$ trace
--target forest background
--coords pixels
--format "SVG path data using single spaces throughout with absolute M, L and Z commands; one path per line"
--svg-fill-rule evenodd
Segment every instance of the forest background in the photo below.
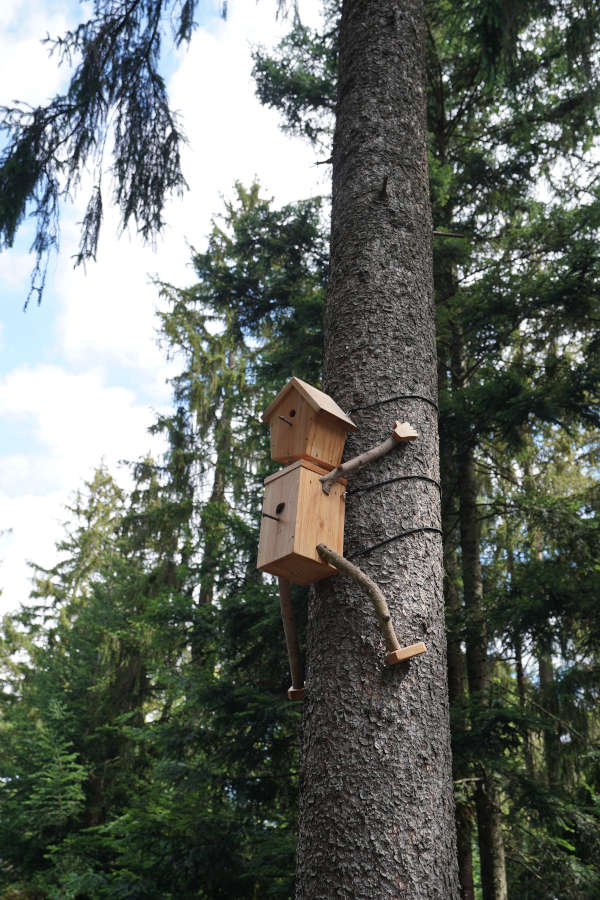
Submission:
M 259 413 L 291 373 L 318 384 L 321 364 L 321 315 L 327 270 L 326 198 L 300 199 L 281 208 L 264 198 L 258 185 L 239 183 L 203 247 L 193 253 L 194 279 L 186 288 L 162 283 L 161 344 L 174 366 L 172 405 L 154 423 L 167 449 L 132 466 L 133 489 L 120 489 L 107 468 L 100 468 L 73 501 L 56 567 L 37 570 L 31 603 L 4 621 L 0 818 L 1 879 L 5 896 L 290 897 L 293 890 L 299 709 L 285 700 L 288 680 L 275 585 L 254 570 L 262 479 L 273 469 Z M 598 808 L 598 353 L 597 14 L 585 4 L 523 3 L 520 13 L 504 4 L 474 3 L 462 6 L 428 3 L 430 181 L 434 221 L 447 620 L 459 858 L 464 896 L 496 897 L 494 885 L 481 880 L 480 858 L 505 874 L 509 896 L 592 898 L 600 891 Z M 307 137 L 326 160 L 335 92 L 336 5 L 331 3 L 324 28 L 315 32 L 294 21 L 278 51 L 255 56 L 256 87 L 263 102 L 279 110 L 285 127 Z M 298 590 L 295 603 L 301 617 L 306 598 Z

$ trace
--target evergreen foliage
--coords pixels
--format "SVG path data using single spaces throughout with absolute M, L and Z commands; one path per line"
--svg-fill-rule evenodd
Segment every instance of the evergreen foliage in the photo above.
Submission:
M 196 0 L 95 0 L 89 19 L 56 39 L 45 38 L 51 54 L 63 65 L 73 69 L 67 89 L 44 106 L 32 107 L 25 102 L 0 109 L 0 127 L 6 142 L 0 157 L 0 250 L 12 246 L 17 231 L 29 213 L 35 218 L 36 228 L 32 249 L 36 259 L 29 292 L 42 301 L 49 252 L 58 248 L 60 202 L 73 197 L 86 170 L 92 171 L 93 181 L 83 221 L 76 265 L 96 257 L 105 201 L 106 185 L 119 210 L 122 229 L 132 222 L 146 241 L 163 228 L 163 207 L 169 194 L 182 192 L 187 187 L 181 168 L 181 145 L 185 138 L 176 114 L 170 109 L 166 86 L 160 67 L 163 44 L 174 48 L 190 41 L 195 27 Z M 285 14 L 288 4 L 280 0 L 278 9 Z M 106 162 L 107 146 L 111 148 L 110 168 Z

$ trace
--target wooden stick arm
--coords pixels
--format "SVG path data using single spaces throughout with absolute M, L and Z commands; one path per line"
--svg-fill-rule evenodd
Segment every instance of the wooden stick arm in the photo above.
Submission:
M 338 570 L 352 579 L 366 592 L 373 604 L 387 650 L 386 660 L 390 666 L 426 651 L 426 645 L 422 642 L 401 649 L 395 633 L 386 599 L 384 595 L 376 584 L 363 571 L 348 560 L 324 544 L 319 544 L 316 549 L 320 556 L 326 561 L 335 566 Z
M 371 600 L 386 644 L 386 648 L 389 652 L 399 650 L 400 646 L 395 634 L 386 599 L 377 585 L 359 568 L 324 544 L 319 544 L 316 549 L 321 558 L 333 565 L 341 572 L 349 577 L 365 591 Z
M 340 478 L 358 470 L 363 466 L 385 455 L 393 449 L 398 444 L 418 439 L 418 434 L 409 423 L 396 421 L 391 436 L 380 444 L 342 464 L 332 471 L 320 478 L 323 490 L 326 494 L 330 493 L 331 486 Z

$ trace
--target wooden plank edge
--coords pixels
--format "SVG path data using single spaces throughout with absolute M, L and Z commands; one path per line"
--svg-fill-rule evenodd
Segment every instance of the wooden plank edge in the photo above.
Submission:
M 424 642 L 419 642 L 407 647 L 387 653 L 386 658 L 387 665 L 393 665 L 400 662 L 425 653 L 427 649 Z
M 303 700 L 305 693 L 305 687 L 299 688 L 294 688 L 293 686 L 288 689 L 287 695 L 288 693 L 288 699 L 292 701 L 299 700 Z

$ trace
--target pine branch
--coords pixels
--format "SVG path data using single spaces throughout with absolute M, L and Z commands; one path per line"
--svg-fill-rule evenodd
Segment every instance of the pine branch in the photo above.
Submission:
M 22 103 L 1 110 L 0 130 L 4 132 L 6 143 L 0 161 L 0 248 L 12 246 L 16 232 L 30 210 L 36 220 L 36 232 L 32 248 L 36 258 L 27 301 L 36 293 L 39 302 L 43 293 L 49 253 L 59 247 L 59 208 L 62 201 L 74 197 L 85 169 L 90 165 L 99 172 L 82 224 L 81 244 L 75 260 L 76 265 L 96 257 L 102 218 L 100 181 L 105 168 L 105 149 L 109 132 L 114 136 L 111 167 L 116 182 L 115 197 L 120 209 L 123 230 L 132 218 L 145 241 L 151 239 L 163 226 L 162 214 L 167 195 L 183 191 L 186 185 L 181 169 L 180 146 L 185 139 L 170 108 L 163 78 L 158 71 L 163 28 L 171 25 L 169 13 L 176 0 L 110 0 L 96 7 L 93 17 L 56 40 L 47 39 L 51 53 L 57 53 L 59 65 L 80 58 L 65 94 L 56 96 L 46 107 L 31 108 Z M 179 19 L 176 41 L 190 40 L 196 0 L 188 0 L 178 9 Z

